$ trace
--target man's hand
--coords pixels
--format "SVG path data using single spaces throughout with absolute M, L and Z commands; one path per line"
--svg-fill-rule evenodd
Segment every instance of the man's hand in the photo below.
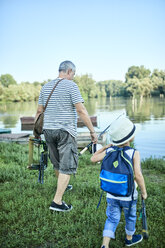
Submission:
M 94 132 L 90 132 L 91 137 L 91 141 L 95 144 L 98 142 L 98 138 L 96 133 Z

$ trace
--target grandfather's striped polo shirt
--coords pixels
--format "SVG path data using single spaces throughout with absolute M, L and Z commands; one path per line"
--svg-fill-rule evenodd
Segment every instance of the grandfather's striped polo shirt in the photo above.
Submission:
M 76 137 L 77 133 L 77 113 L 74 104 L 82 102 L 84 102 L 78 87 L 74 82 L 70 80 L 65 79 L 61 81 L 60 81 L 49 100 L 47 107 L 44 114 L 44 124 L 43 129 L 62 129 L 62 128 L 69 132 L 73 137 Z M 41 105 L 45 106 L 46 102 L 51 91 L 59 79 L 59 78 L 46 83 L 42 88 L 40 94 L 38 103 Z

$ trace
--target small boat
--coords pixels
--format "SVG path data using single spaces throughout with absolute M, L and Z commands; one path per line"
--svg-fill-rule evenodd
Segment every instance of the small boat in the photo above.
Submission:
M 22 117 L 20 118 L 21 122 L 21 129 L 22 131 L 26 131 L 33 130 L 34 124 L 34 117 L 26 116 L 28 117 Z M 97 127 L 97 116 L 90 116 L 91 121 L 94 127 Z M 77 127 L 83 127 L 85 126 L 83 122 L 79 117 L 77 120 Z
M 4 129 L 0 128 L 0 134 L 9 133 L 11 133 L 11 129 Z

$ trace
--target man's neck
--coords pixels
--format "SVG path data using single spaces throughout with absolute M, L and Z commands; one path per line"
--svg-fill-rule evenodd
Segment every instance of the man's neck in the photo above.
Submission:
M 69 79 L 67 77 L 67 73 L 61 72 L 60 71 L 58 78 L 62 78 Z

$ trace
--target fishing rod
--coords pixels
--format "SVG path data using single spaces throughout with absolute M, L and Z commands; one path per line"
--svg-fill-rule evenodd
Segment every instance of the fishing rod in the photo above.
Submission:
M 88 150 L 89 147 L 92 146 L 93 142 L 90 142 L 79 154 L 80 157 L 86 150 Z M 99 134 L 98 139 L 100 139 L 100 138 L 110 127 L 111 125 L 111 123 L 108 127 Z M 116 120 L 122 116 L 123 115 L 125 114 L 123 112 L 122 114 L 118 116 L 115 120 Z
M 144 239 L 148 239 L 149 237 L 147 223 L 146 208 L 145 203 L 143 197 L 142 200 L 142 232 Z
M 93 142 L 89 143 L 79 154 L 80 157 L 86 150 L 88 150 L 89 147 L 92 146 Z M 99 134 L 98 139 L 108 130 L 111 125 L 111 123 L 106 129 Z

